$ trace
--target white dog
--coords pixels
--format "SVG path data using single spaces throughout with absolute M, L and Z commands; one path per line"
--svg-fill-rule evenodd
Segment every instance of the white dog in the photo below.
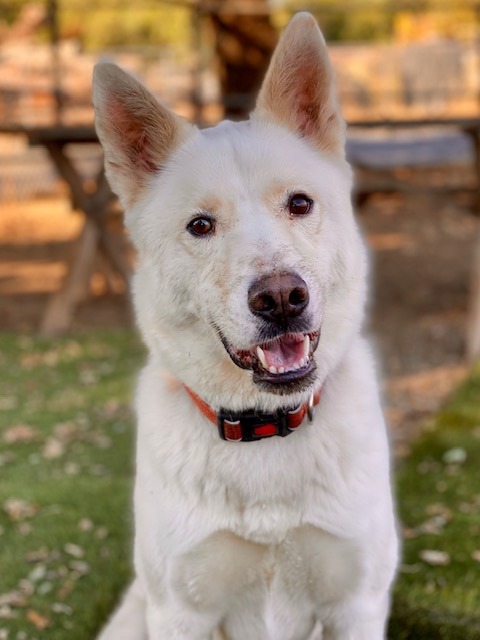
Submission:
M 324 40 L 312 16 L 298 13 L 288 25 L 275 52 L 251 119 L 243 123 L 226 122 L 203 131 L 175 116 L 132 77 L 111 64 L 97 65 L 93 87 L 97 130 L 104 149 L 107 174 L 126 211 L 126 222 L 139 254 L 133 293 L 138 321 L 151 357 L 141 375 L 136 400 L 138 419 L 137 470 L 135 493 L 135 580 L 100 640 L 205 640 L 216 636 L 233 640 L 380 640 L 384 635 L 398 550 L 390 484 L 389 451 L 371 353 L 360 333 L 366 294 L 366 252 L 350 204 L 351 172 L 344 157 L 345 125 L 338 106 Z

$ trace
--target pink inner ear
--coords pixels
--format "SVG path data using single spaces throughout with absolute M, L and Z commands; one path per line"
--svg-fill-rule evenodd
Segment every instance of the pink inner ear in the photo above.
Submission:
M 318 56 L 316 50 L 308 50 L 301 58 L 297 64 L 293 80 L 294 84 L 292 95 L 294 102 L 293 106 L 297 121 L 298 130 L 301 135 L 309 137 L 318 134 L 321 124 L 321 117 L 329 97 L 330 83 L 326 73 L 318 64 Z
M 136 168 L 149 173 L 154 173 L 158 170 L 158 166 L 154 161 L 154 155 L 148 130 L 146 126 L 134 111 L 129 109 L 127 105 L 121 100 L 113 98 L 109 102 L 107 109 L 108 118 L 114 130 L 117 143 L 128 159 L 130 164 Z
M 319 118 L 321 110 L 321 105 L 317 95 L 312 86 L 306 86 L 303 91 L 300 91 L 297 97 L 297 113 L 299 132 L 303 135 L 308 137 L 315 135 L 319 127 Z

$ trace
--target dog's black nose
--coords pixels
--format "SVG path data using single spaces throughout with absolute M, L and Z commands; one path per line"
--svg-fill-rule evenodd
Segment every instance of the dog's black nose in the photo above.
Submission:
M 270 276 L 265 276 L 254 282 L 248 293 L 248 304 L 252 313 L 287 329 L 289 321 L 301 314 L 307 306 L 309 301 L 309 295 L 307 286 L 303 279 L 294 273 L 284 273 Z

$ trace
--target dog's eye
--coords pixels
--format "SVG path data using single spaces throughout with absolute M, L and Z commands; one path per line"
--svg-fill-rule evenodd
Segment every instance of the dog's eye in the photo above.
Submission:
M 187 225 L 187 229 L 192 235 L 197 236 L 204 236 L 209 234 L 214 231 L 214 221 L 208 217 L 204 216 L 201 216 L 194 219 Z
M 313 201 L 305 195 L 300 193 L 292 195 L 289 199 L 288 205 L 289 213 L 292 215 L 305 215 L 310 211 Z

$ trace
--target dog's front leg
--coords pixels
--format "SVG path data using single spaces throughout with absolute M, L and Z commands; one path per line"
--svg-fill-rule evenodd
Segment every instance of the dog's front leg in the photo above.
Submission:
M 163 605 L 149 604 L 147 610 L 148 640 L 212 640 L 214 632 L 218 624 L 218 616 L 208 613 L 195 611 L 181 603 L 175 602 L 168 602 Z
M 388 594 L 374 600 L 366 598 L 355 603 L 355 606 L 342 607 L 324 626 L 322 640 L 384 640 L 386 623 L 389 609 L 389 599 Z

